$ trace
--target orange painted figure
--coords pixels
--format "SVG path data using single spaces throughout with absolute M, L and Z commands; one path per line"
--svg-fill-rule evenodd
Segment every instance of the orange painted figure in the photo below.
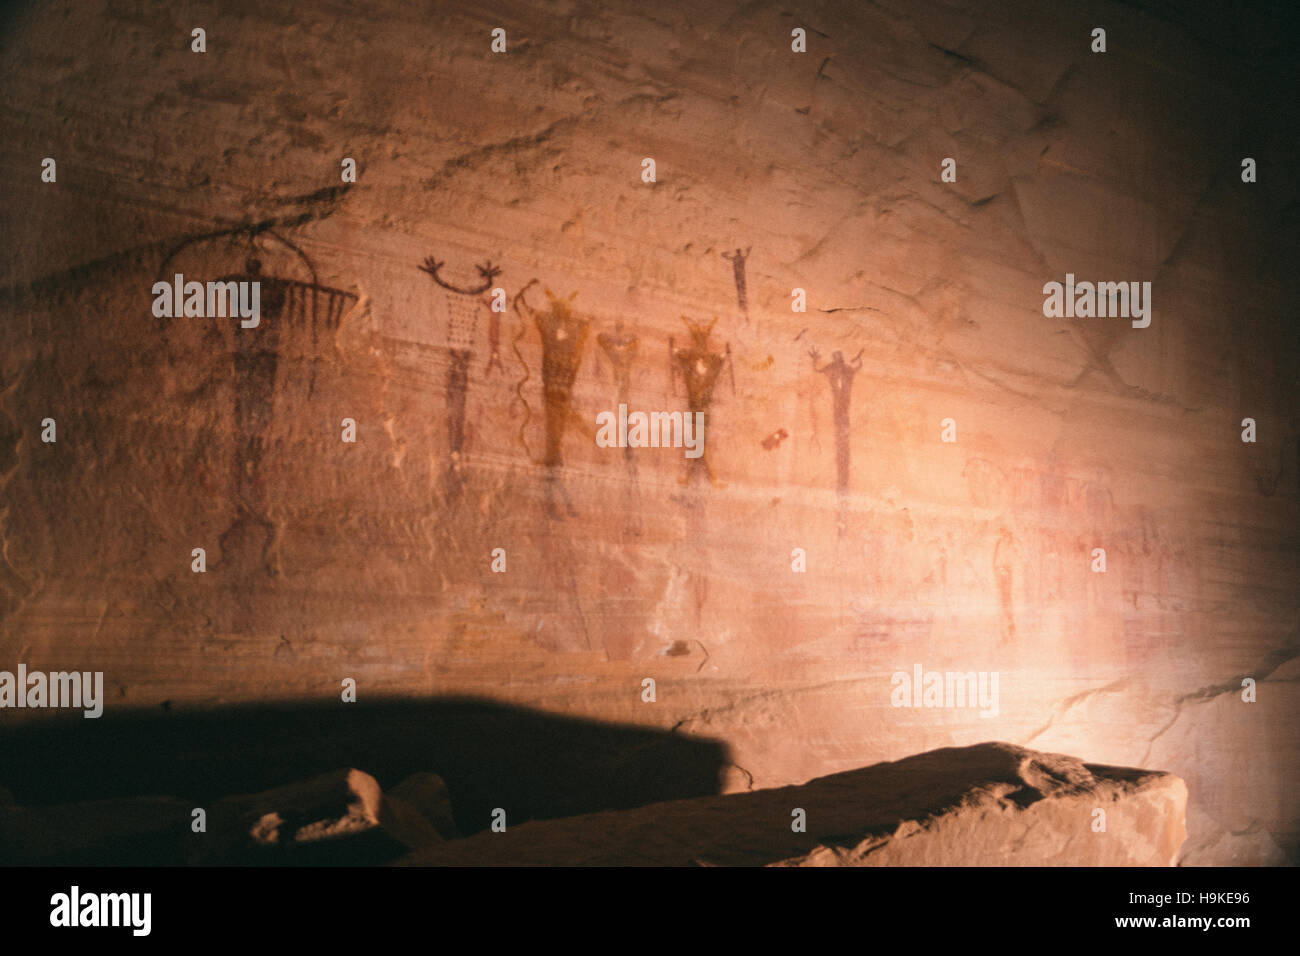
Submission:
M 597 342 L 612 364 L 617 388 L 617 400 L 619 404 L 628 405 L 630 401 L 631 371 L 639 349 L 639 339 L 637 334 L 625 332 L 623 320 L 616 320 L 615 329 L 597 334 Z M 624 447 L 624 460 L 629 480 L 627 486 L 627 530 L 633 534 L 640 534 L 639 506 L 636 488 L 637 474 L 634 450 L 630 444 Z
M 581 361 L 589 329 L 589 320 L 574 313 L 570 305 L 577 292 L 561 299 L 546 289 L 550 307 L 544 312 L 532 309 L 523 298 L 527 287 L 516 296 L 516 302 L 529 313 L 541 337 L 543 352 L 542 378 L 546 412 L 546 443 L 544 461 L 547 471 L 547 509 L 554 518 L 559 516 L 555 504 L 555 491 L 562 495 L 569 515 L 575 514 L 559 474 L 563 464 L 562 443 L 565 430 L 572 416 L 571 400 L 572 390 Z
M 716 316 L 707 325 L 693 322 L 685 316 L 681 316 L 691 335 L 691 343 L 688 348 L 676 349 L 671 337 L 669 341 L 674 387 L 677 373 L 681 372 L 686 387 L 689 411 L 702 413 L 704 417 L 704 436 L 709 435 L 708 420 L 715 386 L 724 365 L 729 364 L 730 354 L 729 344 L 723 352 L 712 352 L 709 343 L 709 337 L 712 329 L 718 320 Z M 685 485 L 698 470 L 697 466 L 702 466 L 711 484 L 717 485 L 704 451 L 697 459 L 691 459 L 680 483 Z M 732 383 L 734 392 L 734 372 Z

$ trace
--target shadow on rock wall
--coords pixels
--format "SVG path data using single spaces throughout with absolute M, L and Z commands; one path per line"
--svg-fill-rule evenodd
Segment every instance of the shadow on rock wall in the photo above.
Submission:
M 159 794 L 191 798 L 196 806 L 229 794 L 260 791 L 347 766 L 365 769 L 387 789 L 412 773 L 437 773 L 446 783 L 460 831 L 466 835 L 488 828 L 494 807 L 508 808 L 511 824 L 720 793 L 720 774 L 729 757 L 721 742 L 631 726 L 576 719 L 474 699 L 436 698 L 424 700 L 244 707 L 185 713 L 157 712 L 57 721 L 0 730 L 0 781 L 20 807 Z

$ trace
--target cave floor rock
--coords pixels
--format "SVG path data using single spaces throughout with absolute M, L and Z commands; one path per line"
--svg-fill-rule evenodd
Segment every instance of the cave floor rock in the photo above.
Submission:
M 1075 757 L 1042 753 L 1003 743 L 988 743 L 969 747 L 939 749 L 899 760 L 818 778 L 804 784 L 745 793 L 688 799 L 554 820 L 530 822 L 426 847 L 400 860 L 401 865 L 731 865 L 822 866 L 1173 865 L 1184 839 L 1187 789 L 1181 778 L 1164 772 L 1088 764 Z M 796 832 L 801 810 L 805 831 Z

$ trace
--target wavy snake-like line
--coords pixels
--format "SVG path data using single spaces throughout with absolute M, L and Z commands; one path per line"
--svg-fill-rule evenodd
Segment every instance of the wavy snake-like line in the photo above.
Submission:
M 538 279 L 533 279 L 520 290 L 513 298 L 513 307 L 520 321 L 519 329 L 512 341 L 512 349 L 524 370 L 524 376 L 516 383 L 515 392 L 518 402 L 524 406 L 524 418 L 519 428 L 517 436 L 519 442 L 524 449 L 527 457 L 531 460 L 531 452 L 526 442 L 525 431 L 531 417 L 531 411 L 522 390 L 524 386 L 531 376 L 530 371 L 518 347 L 527 330 L 527 325 L 523 315 L 519 308 L 524 293 L 533 285 L 537 283 Z

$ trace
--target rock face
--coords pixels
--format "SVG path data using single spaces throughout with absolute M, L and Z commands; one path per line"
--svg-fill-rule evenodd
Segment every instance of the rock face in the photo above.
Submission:
M 995 743 L 966 748 L 948 748 L 815 780 L 800 786 L 658 804 L 637 809 L 532 823 L 425 848 L 402 862 L 409 865 L 478 865 L 1069 866 L 1172 866 L 1186 837 L 1187 789 L 1182 780 L 1168 773 L 1086 764 L 1075 758 Z
M 76 761 L 37 747 L 52 709 L 0 709 L 0 781 L 24 807 L 83 798 L 81 754 L 117 796 L 177 791 L 149 737 L 124 754 L 112 720 L 196 721 L 207 734 L 178 742 L 201 775 L 250 707 L 327 709 L 338 747 L 294 764 L 291 780 L 345 765 L 367 768 L 387 786 L 422 768 L 446 777 L 463 833 L 552 786 L 524 815 L 543 817 L 711 792 L 715 766 L 677 792 L 671 747 L 585 762 L 582 788 L 525 737 L 483 778 L 416 753 L 368 766 L 350 706 L 474 697 L 595 722 L 634 726 L 723 750 L 727 788 L 780 788 L 920 752 L 999 739 L 1126 766 L 1163 766 L 1189 783 L 1187 864 L 1286 862 L 1300 853 L 1297 765 L 1300 476 L 1295 315 L 1294 46 L 1272 16 L 1218 4 L 1196 12 L 1095 0 L 826 0 L 805 11 L 774 1 L 614 0 L 492 5 L 374 0 L 358 10 L 237 2 L 196 23 L 174 3 L 22 5 L 0 30 L 4 260 L 0 264 L 0 670 L 103 672 L 104 718 L 75 717 Z M 261 321 L 155 315 L 154 283 L 176 276 L 264 281 Z M 1151 282 L 1151 322 L 1046 316 L 1043 287 L 1066 279 Z M 597 416 L 618 410 L 704 415 L 704 453 L 599 444 Z M 917 669 L 985 678 L 985 703 L 900 692 Z M 300 737 L 265 734 L 240 754 L 268 772 L 297 757 Z

